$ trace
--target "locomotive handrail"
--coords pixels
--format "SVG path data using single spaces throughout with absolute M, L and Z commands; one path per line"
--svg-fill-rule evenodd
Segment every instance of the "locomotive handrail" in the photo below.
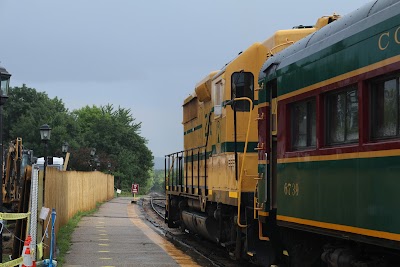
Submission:
M 250 128 L 251 123 L 252 119 L 251 118 L 253 108 L 250 108 L 248 124 L 246 136 L 244 150 L 243 155 L 243 159 L 241 167 L 239 179 L 238 184 L 238 212 L 237 223 L 239 227 L 243 228 L 247 227 L 247 225 L 243 225 L 240 223 L 241 205 L 242 182 L 243 176 L 244 166 L 246 155 L 248 143 Z M 246 97 L 241 97 L 233 99 L 233 101 L 245 100 L 249 102 L 250 107 L 254 107 L 253 106 L 253 102 L 250 98 Z
M 165 156 L 166 159 L 168 156 L 168 170 L 167 174 L 169 174 L 165 177 L 166 179 L 166 186 L 169 186 L 170 176 L 171 178 L 171 172 L 172 172 L 174 167 L 175 157 L 172 158 L 172 164 L 170 164 L 170 157 L 176 154 L 175 153 Z M 166 166 L 166 161 L 165 164 Z
M 289 41 L 288 37 L 287 39 L 286 37 L 286 42 L 284 43 L 280 43 L 282 44 L 277 45 L 269 50 L 267 53 L 267 57 L 273 56 L 273 52 L 271 52 L 277 48 L 282 47 L 280 46 L 290 45 L 294 43 L 294 41 Z
M 179 191 L 182 191 L 182 187 L 185 183 L 185 192 L 187 192 L 188 178 L 188 171 L 184 172 L 182 168 L 185 165 L 187 169 L 187 164 L 182 164 L 181 163 L 182 158 L 186 158 L 191 156 L 192 162 L 191 164 L 192 168 L 191 174 L 192 182 L 191 184 L 192 188 L 191 193 L 194 194 L 194 185 L 193 181 L 194 177 L 193 173 L 194 161 L 193 159 L 194 151 L 198 151 L 194 153 L 196 153 L 198 158 L 197 161 L 199 161 L 200 155 L 204 154 L 206 158 L 207 152 L 207 146 L 200 146 L 184 150 L 165 155 L 166 176 L 165 174 L 166 186 L 170 185 L 168 184 L 171 179 L 171 186 L 176 186 L 180 187 Z M 197 186 L 200 190 L 200 164 L 201 163 L 197 162 Z M 204 183 L 205 193 L 207 193 L 207 188 L 206 190 L 207 182 L 206 164 L 205 162 L 204 175 Z M 198 190 L 198 194 L 202 191 Z M 171 189 L 176 191 L 176 188 Z M 168 159 L 168 164 L 166 163 Z M 177 164 L 175 165 L 176 160 Z
M 184 152 L 185 150 L 181 151 L 180 151 L 165 155 L 165 157 L 169 157 L 174 155 L 177 154 Z

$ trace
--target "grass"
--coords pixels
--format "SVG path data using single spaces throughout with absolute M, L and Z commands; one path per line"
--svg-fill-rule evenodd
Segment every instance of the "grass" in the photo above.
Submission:
M 132 193 L 129 191 L 123 191 L 119 194 L 118 195 L 120 197 L 127 197 L 132 196 Z M 117 197 L 117 194 L 115 192 L 115 197 Z
M 88 211 L 83 212 L 79 212 L 72 217 L 67 223 L 67 224 L 61 227 L 60 228 L 57 235 L 57 248 L 59 249 L 59 253 L 57 256 L 57 266 L 62 266 L 64 263 L 66 253 L 70 250 L 72 234 L 82 217 L 88 216 L 98 211 L 99 207 L 102 203 L 96 203 L 96 208 L 93 209 Z
M 131 191 L 123 191 L 119 194 L 118 195 L 118 196 L 117 195 L 116 191 L 114 194 L 114 197 L 128 197 L 133 197 L 133 193 L 132 195 Z M 136 194 L 136 197 L 142 196 L 143 195 Z

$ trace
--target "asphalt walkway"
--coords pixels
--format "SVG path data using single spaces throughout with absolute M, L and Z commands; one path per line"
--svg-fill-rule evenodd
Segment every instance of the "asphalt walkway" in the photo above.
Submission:
M 139 205 L 131 204 L 132 197 L 120 197 L 103 204 L 96 213 L 90 216 L 82 218 L 72 236 L 72 243 L 70 252 L 66 256 L 64 266 L 68 267 L 77 266 L 101 266 L 105 267 L 120 266 L 152 266 L 156 267 L 161 266 L 198 266 L 190 257 L 183 254 L 180 250 L 176 248 L 152 228 L 141 214 Z

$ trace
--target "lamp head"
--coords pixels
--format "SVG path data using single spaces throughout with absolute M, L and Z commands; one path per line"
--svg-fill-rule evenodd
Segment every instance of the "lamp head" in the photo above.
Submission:
M 40 129 L 41 141 L 46 143 L 46 142 L 50 140 L 51 132 L 52 129 L 51 128 L 48 124 L 45 124 L 40 127 Z
M 0 105 L 4 105 L 8 97 L 9 90 L 9 86 L 11 74 L 7 72 L 7 71 L 4 67 L 0 66 Z

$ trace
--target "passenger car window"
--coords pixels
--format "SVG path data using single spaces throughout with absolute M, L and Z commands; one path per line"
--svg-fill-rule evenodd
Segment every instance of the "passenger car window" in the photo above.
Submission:
M 291 111 L 291 124 L 292 132 L 291 130 L 292 142 L 292 146 L 293 150 L 298 150 L 316 146 L 316 103 L 315 99 L 311 99 L 299 102 L 292 104 Z
M 327 115 L 326 113 L 327 121 L 327 144 L 332 145 L 343 143 L 348 143 L 355 142 L 359 139 L 358 116 L 358 93 L 356 87 L 352 87 L 345 90 L 327 95 L 326 99 L 327 107 Z
M 371 88 L 371 127 L 372 139 L 380 139 L 398 137 L 399 135 L 399 77 L 391 77 L 372 83 Z

